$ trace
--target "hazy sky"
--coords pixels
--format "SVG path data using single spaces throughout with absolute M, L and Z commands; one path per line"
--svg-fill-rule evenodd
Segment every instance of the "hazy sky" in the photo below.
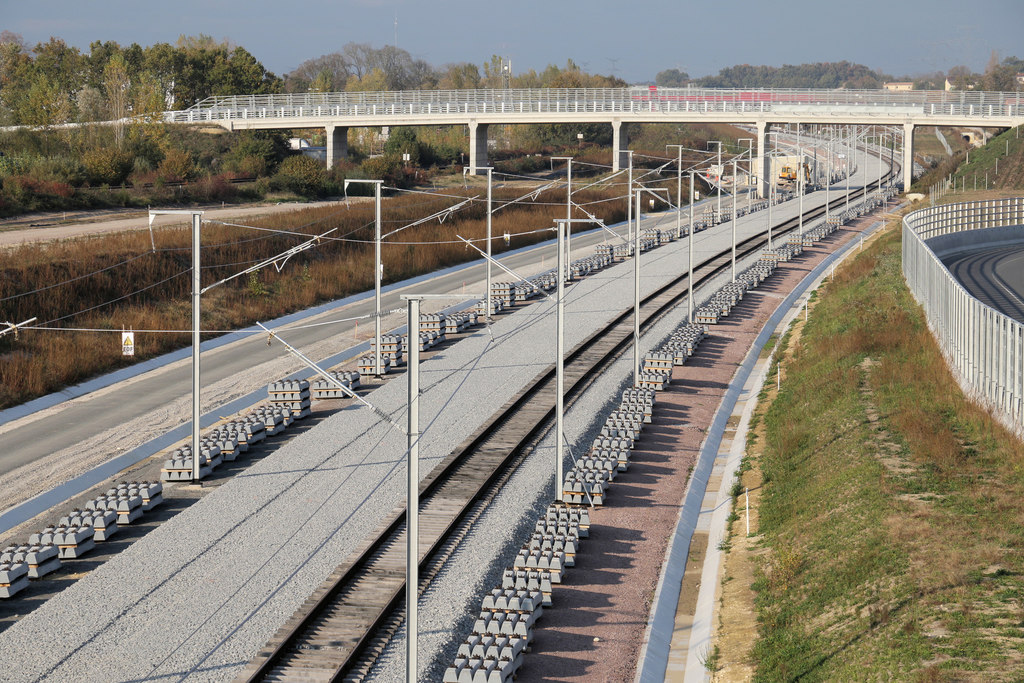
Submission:
M 480 65 L 496 53 L 510 58 L 515 73 L 572 59 L 588 71 L 619 76 L 631 82 L 651 81 L 659 70 L 678 67 L 696 77 L 711 74 L 726 66 L 743 63 L 776 65 L 849 60 L 896 75 L 924 73 L 963 64 L 981 72 L 993 51 L 1024 58 L 1024 0 L 843 0 L 707 0 L 577 1 L 565 0 L 494 2 L 483 0 L 307 0 L 296 2 L 197 0 L 0 0 L 0 28 L 22 34 L 29 46 L 55 35 L 86 51 L 92 40 L 114 40 L 121 44 L 173 42 L 182 34 L 228 38 L 252 52 L 268 69 L 282 76 L 306 59 L 337 51 L 347 42 L 363 42 L 378 47 L 396 42 L 400 47 L 434 65 L 466 60 Z

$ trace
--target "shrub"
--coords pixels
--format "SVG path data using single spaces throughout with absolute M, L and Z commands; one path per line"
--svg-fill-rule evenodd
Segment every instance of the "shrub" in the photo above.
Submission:
M 41 181 L 48 181 L 77 186 L 82 184 L 86 181 L 87 175 L 86 170 L 81 162 L 70 157 L 58 156 L 39 159 L 32 164 L 30 174 L 35 178 Z
M 227 168 L 247 176 L 261 176 L 271 173 L 275 170 L 283 155 L 283 145 L 278 136 L 260 131 L 244 131 L 234 134 L 225 160 Z
M 132 168 L 133 160 L 131 156 L 112 147 L 90 150 L 83 155 L 83 164 L 89 183 L 101 185 L 121 185 Z
M 235 186 L 228 182 L 224 175 L 217 175 L 215 176 L 208 176 L 199 180 L 195 185 L 192 191 L 193 199 L 200 201 L 225 201 L 234 198 L 237 194 Z
M 386 154 L 381 156 L 368 159 L 362 163 L 362 169 L 368 178 L 384 180 L 388 184 L 396 186 L 400 186 L 404 181 L 405 175 L 403 169 L 403 162 L 399 156 Z
M 277 188 L 293 192 L 305 196 L 317 196 L 327 192 L 327 173 L 318 161 L 304 155 L 300 154 L 288 157 L 281 164 L 277 173 L 274 177 L 274 184 Z
M 161 178 L 168 181 L 179 181 L 188 180 L 194 177 L 197 171 L 192 155 L 188 152 L 176 148 L 172 148 L 166 151 L 164 158 L 160 163 L 158 167 L 158 173 Z

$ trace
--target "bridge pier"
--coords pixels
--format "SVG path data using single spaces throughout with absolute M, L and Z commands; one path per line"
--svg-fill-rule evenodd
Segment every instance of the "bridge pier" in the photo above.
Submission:
M 488 124 L 481 124 L 475 121 L 469 121 L 469 128 L 470 139 L 469 144 L 469 173 L 474 175 L 478 173 L 480 168 L 488 166 L 488 138 L 487 136 Z
M 915 125 L 912 123 L 904 123 L 903 128 L 904 133 L 903 154 L 903 167 L 902 171 L 903 177 L 903 188 L 904 192 L 909 191 L 913 180 L 913 165 L 914 157 L 913 136 Z
M 617 119 L 613 119 L 611 124 L 613 128 L 612 157 L 612 169 L 614 173 L 629 165 L 628 164 L 626 152 L 628 148 L 628 131 L 625 129 L 622 121 Z
M 768 192 L 768 182 L 770 173 L 769 166 L 769 160 L 766 154 L 766 141 L 769 124 L 764 120 L 755 122 L 757 131 L 756 136 L 757 152 L 755 168 L 755 172 L 757 175 L 757 196 L 762 199 L 766 197 Z
M 348 155 L 348 127 L 345 126 L 325 125 L 326 149 L 326 165 L 328 169 L 332 168 L 338 161 L 347 159 Z

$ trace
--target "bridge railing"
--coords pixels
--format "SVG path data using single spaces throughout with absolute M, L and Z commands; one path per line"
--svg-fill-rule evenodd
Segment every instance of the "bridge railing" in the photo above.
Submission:
M 1024 435 L 1024 325 L 978 300 L 967 291 L 945 266 L 935 251 L 969 247 L 983 247 L 987 241 L 1024 241 L 1024 197 L 934 206 L 910 213 L 903 220 L 902 263 L 904 276 L 914 297 L 924 308 L 929 327 L 963 389 L 996 412 L 1004 423 L 1020 435 Z M 959 241 L 954 237 L 958 232 L 990 230 Z
M 779 89 L 761 90 L 689 88 L 550 89 L 550 88 L 422 91 L 300 93 L 210 97 L 185 110 L 165 112 L 166 120 L 174 122 L 195 122 L 234 119 L 265 118 L 342 118 L 350 116 L 431 116 L 476 114 L 667 113 L 783 113 L 788 114 L 811 113 L 825 107 L 866 115 L 899 115 L 990 117 L 1021 115 L 1024 97 L 1016 93 L 979 92 Z

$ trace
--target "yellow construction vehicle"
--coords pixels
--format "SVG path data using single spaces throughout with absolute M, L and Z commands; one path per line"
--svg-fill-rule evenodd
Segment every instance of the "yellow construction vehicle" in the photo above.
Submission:
M 797 183 L 797 166 L 791 166 L 787 165 L 782 167 L 778 181 L 779 186 L 788 189 L 795 188 Z M 810 186 L 811 182 L 811 177 L 809 165 L 804 163 L 799 166 L 802 170 L 804 177 L 805 188 Z

